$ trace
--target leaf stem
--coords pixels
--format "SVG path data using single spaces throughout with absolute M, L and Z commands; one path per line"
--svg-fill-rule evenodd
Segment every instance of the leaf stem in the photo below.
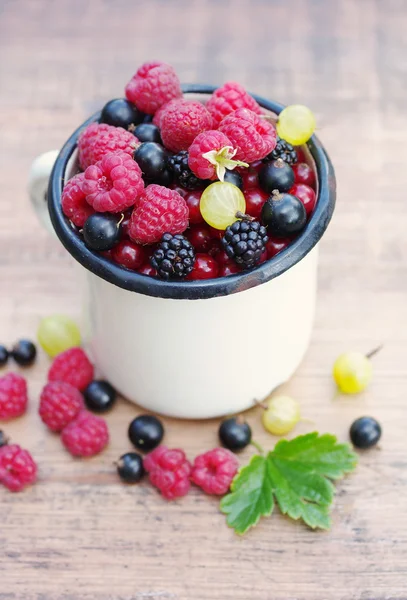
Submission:
M 370 359 L 371 358 L 377 354 L 377 353 L 381 351 L 383 347 L 383 343 L 381 344 L 366 354 L 366 357 Z
M 264 450 L 262 446 L 257 442 L 253 440 L 250 442 L 250 446 L 251 445 L 257 449 L 259 453 L 263 455 L 264 454 Z

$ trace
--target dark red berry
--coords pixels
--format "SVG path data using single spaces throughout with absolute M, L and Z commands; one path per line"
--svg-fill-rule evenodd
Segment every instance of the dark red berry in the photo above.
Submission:
M 138 271 L 140 273 L 147 276 L 156 277 L 157 275 L 157 273 L 155 269 L 148 263 L 147 263 L 141 267 Z
M 186 197 L 188 194 L 188 190 L 180 186 L 175 183 L 173 183 L 172 185 L 171 183 L 170 189 L 177 191 L 182 197 L 186 198 Z
M 278 239 L 270 238 L 266 244 L 266 248 L 268 257 L 269 260 L 290 244 L 291 239 L 287 238 Z
M 233 261 L 228 260 L 230 261 L 225 263 L 219 266 L 218 276 L 221 277 L 226 277 L 241 272 L 241 270 L 237 264 Z
M 223 245 L 221 251 L 216 254 L 215 258 L 219 265 L 224 265 L 230 262 L 230 259 L 225 250 L 223 250 Z
M 255 218 L 260 220 L 262 208 L 269 196 L 259 188 L 253 188 L 248 190 L 244 194 L 246 201 L 246 213 Z
M 192 271 L 186 278 L 188 280 L 199 280 L 215 278 L 218 276 L 219 266 L 215 259 L 208 255 L 209 254 L 197 253 L 194 267 Z
M 313 211 L 315 207 L 316 201 L 316 195 L 314 190 L 310 186 L 301 183 L 297 183 L 292 186 L 289 193 L 297 197 L 303 204 L 305 208 L 308 218 Z
M 257 170 L 253 170 L 249 168 L 244 172 L 242 173 L 243 185 L 243 189 L 246 190 L 258 187 L 258 174 Z
M 190 192 L 185 196 L 185 200 L 189 209 L 189 221 L 191 225 L 204 223 L 204 220 L 201 214 L 200 209 L 200 199 L 202 194 L 202 190 L 196 190 Z
M 302 183 L 307 185 L 311 187 L 315 187 L 315 174 L 313 170 L 307 163 L 302 162 L 292 166 L 294 173 L 295 183 Z
M 213 238 L 209 227 L 205 225 L 196 225 L 187 230 L 185 235 L 192 245 L 197 252 L 207 252 L 211 245 Z
M 146 262 L 147 256 L 144 247 L 129 240 L 122 240 L 111 250 L 111 256 L 114 261 L 124 267 L 131 270 L 137 270 Z
M 211 227 L 210 227 L 211 234 L 213 238 L 217 240 L 221 240 L 224 234 L 224 231 Z

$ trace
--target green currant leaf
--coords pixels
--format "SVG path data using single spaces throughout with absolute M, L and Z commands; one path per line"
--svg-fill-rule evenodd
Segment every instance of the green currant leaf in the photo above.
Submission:
M 274 505 L 273 494 L 271 482 L 268 472 L 268 467 L 266 458 L 255 454 L 248 465 L 241 469 L 233 481 L 231 487 L 231 492 L 222 499 L 220 505 L 221 509 L 227 516 L 227 524 L 234 529 L 236 533 L 241 534 L 245 533 L 249 528 L 257 524 L 261 516 L 269 516 L 272 512 Z

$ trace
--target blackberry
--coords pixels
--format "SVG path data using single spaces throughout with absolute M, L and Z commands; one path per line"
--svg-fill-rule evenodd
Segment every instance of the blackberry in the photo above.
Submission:
M 262 254 L 264 252 L 268 237 L 266 228 L 257 221 L 246 218 L 236 221 L 226 229 L 222 242 L 227 255 L 231 258 L 239 265 L 246 269 L 254 267 L 259 261 Z
M 184 150 L 168 158 L 168 163 L 173 172 L 176 179 L 180 185 L 186 189 L 193 190 L 203 187 L 204 181 L 195 176 L 191 170 L 188 163 L 188 151 Z
M 297 153 L 294 147 L 289 143 L 281 138 L 277 138 L 277 143 L 275 148 L 270 154 L 265 157 L 264 162 L 274 161 L 280 158 L 287 164 L 292 165 L 298 162 L 298 158 Z
M 189 274 L 193 269 L 195 261 L 195 253 L 193 247 L 189 241 L 181 234 L 173 235 L 169 233 L 165 233 L 162 237 L 161 241 L 157 249 L 153 254 L 150 260 L 152 267 L 155 268 L 159 276 L 163 279 L 168 280 L 172 278 L 183 278 Z

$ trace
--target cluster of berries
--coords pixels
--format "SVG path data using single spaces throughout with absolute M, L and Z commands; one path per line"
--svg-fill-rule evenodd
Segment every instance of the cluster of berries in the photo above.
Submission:
M 206 279 L 226 276 L 254 267 L 272 257 L 287 246 L 304 227 L 316 203 L 314 170 L 306 163 L 303 152 L 278 136 L 272 120 L 239 83 L 228 82 L 214 92 L 205 104 L 183 98 L 179 80 L 173 68 L 165 63 L 151 62 L 141 66 L 124 89 L 126 98 L 111 100 L 103 108 L 99 122 L 92 123 L 81 132 L 78 141 L 79 173 L 66 182 L 62 195 L 62 211 L 80 231 L 86 245 L 124 268 L 164 279 Z

